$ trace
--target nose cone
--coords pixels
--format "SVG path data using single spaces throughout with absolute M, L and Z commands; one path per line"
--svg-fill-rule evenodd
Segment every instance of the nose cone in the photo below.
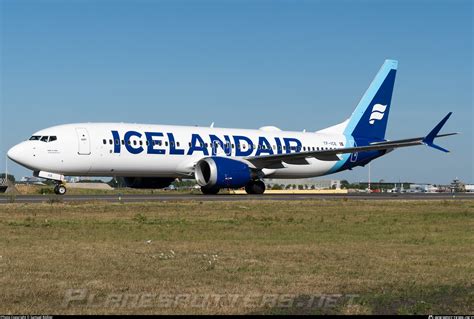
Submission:
M 25 157 L 25 152 L 24 147 L 21 142 L 20 144 L 14 146 L 8 150 L 7 155 L 10 159 L 20 164 L 22 164 L 22 159 L 26 158 Z

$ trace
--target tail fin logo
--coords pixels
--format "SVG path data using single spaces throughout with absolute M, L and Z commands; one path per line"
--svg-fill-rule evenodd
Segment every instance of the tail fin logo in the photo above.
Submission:
M 384 116 L 384 113 L 387 107 L 387 105 L 377 104 L 375 104 L 372 109 L 372 112 L 370 116 L 369 122 L 372 126 L 375 122 L 375 120 L 382 120 Z

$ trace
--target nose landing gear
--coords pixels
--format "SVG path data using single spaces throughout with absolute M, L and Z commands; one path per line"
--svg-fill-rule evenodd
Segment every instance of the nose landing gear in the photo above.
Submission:
M 59 195 L 63 195 L 65 194 L 67 190 L 64 183 L 64 175 L 56 173 L 54 173 L 43 171 L 33 171 L 33 176 L 42 178 L 53 181 L 57 184 L 54 188 L 54 190 L 55 194 Z
M 55 194 L 59 195 L 63 195 L 65 194 L 67 190 L 64 184 L 60 183 L 58 183 L 54 188 L 54 190 Z

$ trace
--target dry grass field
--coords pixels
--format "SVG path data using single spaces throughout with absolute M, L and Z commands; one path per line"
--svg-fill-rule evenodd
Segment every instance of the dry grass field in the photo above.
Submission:
M 178 190 L 168 191 L 160 189 L 144 189 L 122 188 L 118 188 L 109 190 L 99 189 L 88 189 L 74 188 L 68 187 L 67 194 L 70 195 L 107 195 L 130 194 L 142 194 L 147 195 L 158 194 L 177 195 L 185 193 L 194 193 L 199 194 L 201 193 L 199 189 L 195 190 L 190 190 L 176 191 Z M 38 185 L 32 185 L 16 184 L 16 188 L 21 195 L 45 195 L 54 194 L 53 186 L 46 185 L 42 186 Z M 1 197 L 4 194 L 0 194 Z
M 406 201 L 307 200 L 303 201 L 189 202 L 165 202 L 114 204 L 97 202 L 85 203 L 12 204 L 0 205 L 0 313 L 83 314 L 176 314 L 199 313 L 226 314 L 262 313 L 291 314 L 408 314 L 450 313 L 465 314 L 474 312 L 474 201 Z

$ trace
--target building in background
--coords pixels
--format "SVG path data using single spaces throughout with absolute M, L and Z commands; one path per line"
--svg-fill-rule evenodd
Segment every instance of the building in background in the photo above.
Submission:
M 29 177 L 23 176 L 18 183 L 19 184 L 32 184 L 45 185 L 44 183 L 44 179 L 39 178 L 35 177 Z
M 451 192 L 465 192 L 466 190 L 465 186 L 467 185 L 459 179 L 457 178 L 455 178 L 450 185 L 450 188 Z
M 314 178 L 307 178 L 305 179 L 264 179 L 267 188 L 270 189 L 341 189 L 341 180 L 325 180 Z
M 435 193 L 439 191 L 439 189 L 436 185 L 430 184 L 410 184 L 409 189 L 408 188 L 407 192 L 418 192 L 431 193 Z

